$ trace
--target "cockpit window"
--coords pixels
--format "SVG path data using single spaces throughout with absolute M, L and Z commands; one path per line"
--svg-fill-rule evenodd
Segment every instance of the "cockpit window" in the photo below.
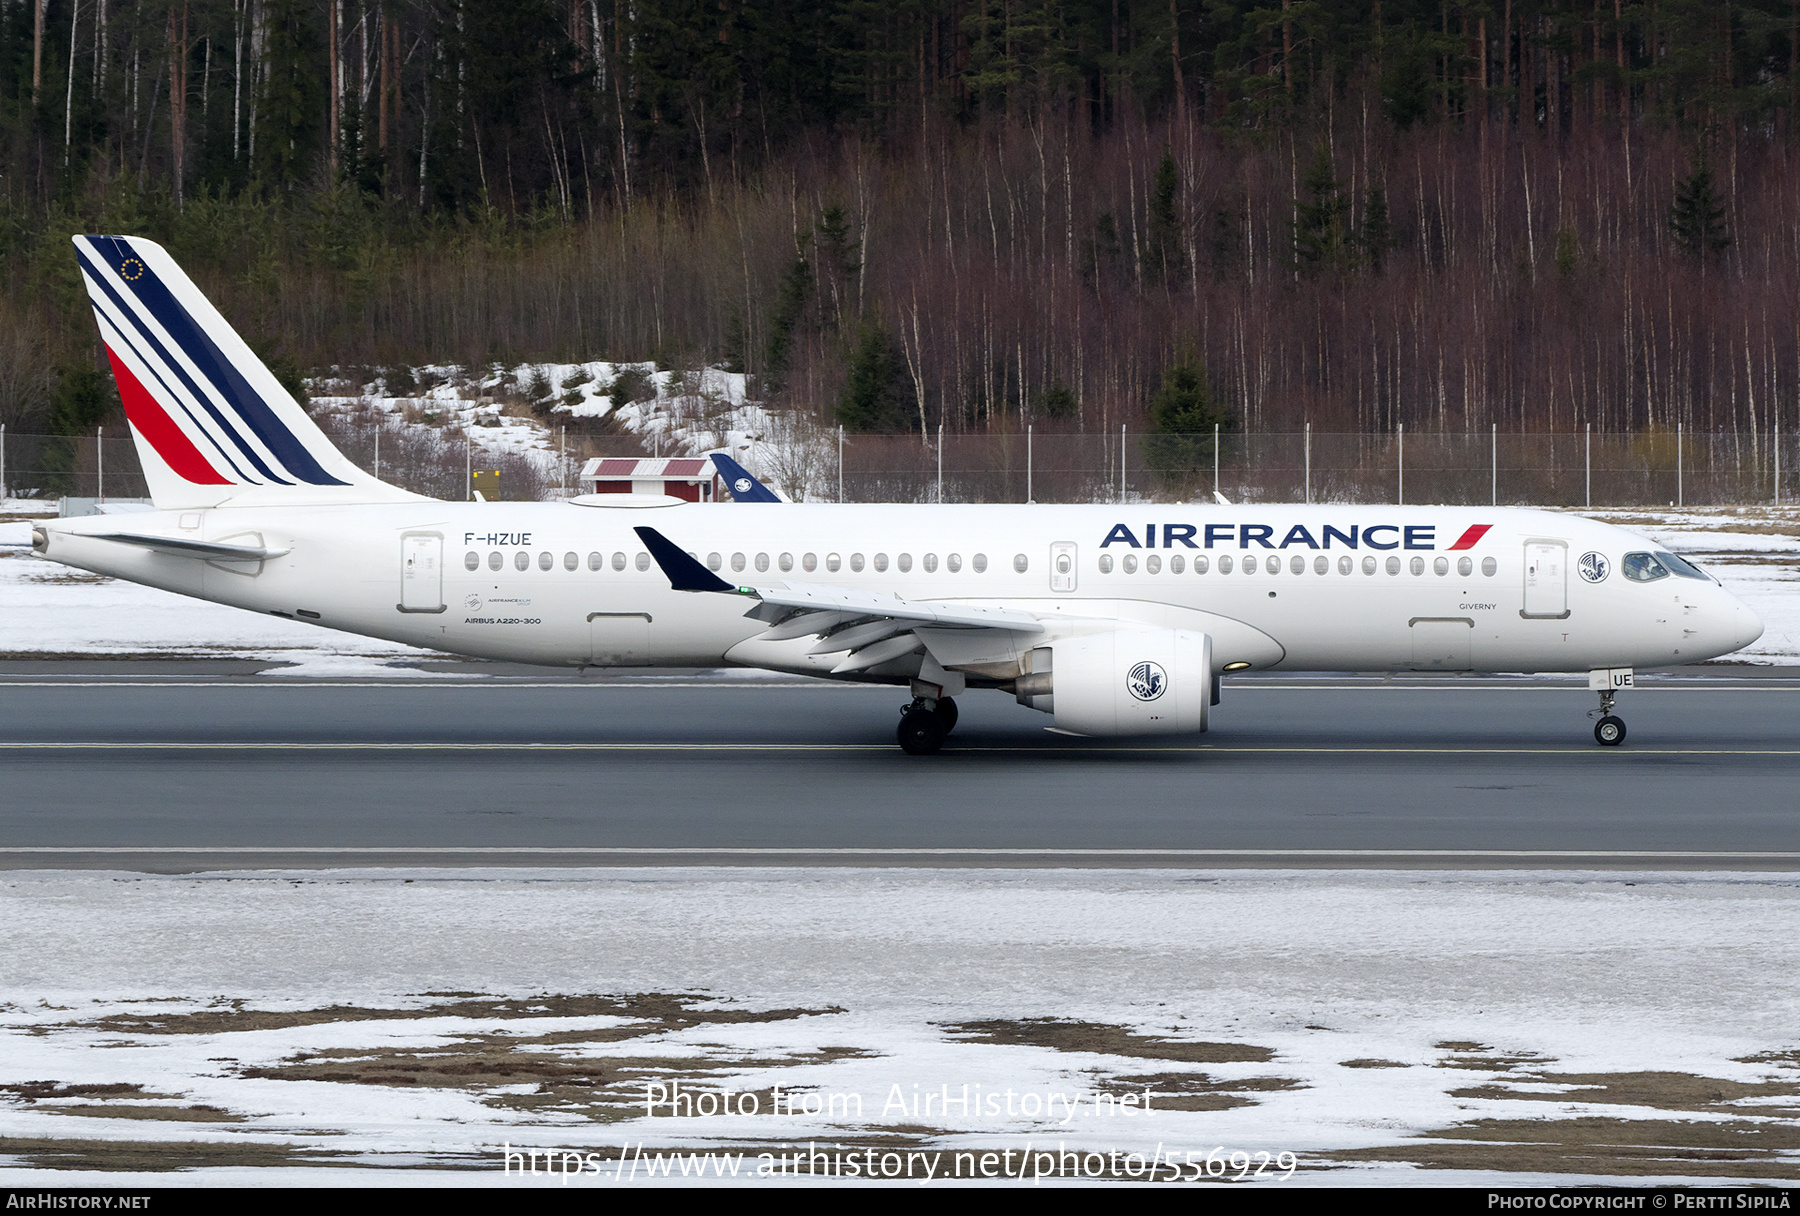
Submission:
M 1711 578 L 1697 567 L 1679 556 L 1667 552 L 1657 551 L 1654 556 L 1673 573 L 1678 576 L 1712 582 Z
M 1634 581 L 1649 582 L 1668 577 L 1670 572 L 1653 554 L 1644 552 L 1627 553 L 1621 561 L 1621 568 L 1626 578 Z

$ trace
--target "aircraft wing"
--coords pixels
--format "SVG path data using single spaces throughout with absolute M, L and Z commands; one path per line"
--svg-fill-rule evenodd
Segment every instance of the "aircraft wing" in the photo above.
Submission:
M 759 640 L 780 641 L 816 635 L 810 654 L 848 653 L 831 674 L 860 671 L 908 654 L 927 644 L 915 630 L 923 628 L 995 632 L 995 642 L 1003 644 L 1007 634 L 1041 634 L 1045 628 L 1033 615 L 1015 610 L 960 603 L 909 601 L 893 594 L 818 584 L 787 582 L 766 586 L 738 586 L 727 582 L 651 527 L 634 528 L 676 590 L 735 594 L 758 601 L 745 615 L 769 625 Z

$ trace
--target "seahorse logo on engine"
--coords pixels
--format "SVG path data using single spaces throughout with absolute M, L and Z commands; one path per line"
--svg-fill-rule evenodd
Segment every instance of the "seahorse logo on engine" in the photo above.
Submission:
M 1158 664 L 1146 660 L 1132 667 L 1127 676 L 1127 688 L 1136 699 L 1147 702 L 1158 699 L 1166 691 L 1167 679 L 1165 670 Z

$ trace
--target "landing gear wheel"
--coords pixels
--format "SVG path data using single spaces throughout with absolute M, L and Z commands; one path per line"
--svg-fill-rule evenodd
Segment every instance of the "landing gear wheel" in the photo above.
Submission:
M 1597 743 L 1606 746 L 1616 746 L 1622 742 L 1626 736 L 1626 724 L 1619 718 L 1608 714 L 1596 724 L 1594 733 Z
M 955 700 L 949 697 L 941 697 L 936 700 L 935 712 L 943 721 L 946 734 L 954 730 L 959 718 L 959 712 Z
M 897 730 L 898 743 L 908 755 L 932 755 L 939 751 L 949 732 L 944 717 L 938 712 L 930 709 L 909 707 L 902 715 Z

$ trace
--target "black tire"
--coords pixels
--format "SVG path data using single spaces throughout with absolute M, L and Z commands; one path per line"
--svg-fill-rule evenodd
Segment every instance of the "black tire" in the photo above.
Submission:
M 1596 725 L 1594 733 L 1597 742 L 1604 746 L 1617 746 L 1626 738 L 1626 725 L 1619 717 L 1609 715 L 1602 718 Z
M 932 755 L 939 751 L 948 733 L 942 717 L 937 712 L 921 709 L 909 709 L 901 718 L 897 731 L 897 738 L 900 746 L 908 755 Z
M 954 699 L 946 697 L 937 698 L 935 712 L 943 721 L 946 734 L 954 730 L 959 718 L 959 711 Z

